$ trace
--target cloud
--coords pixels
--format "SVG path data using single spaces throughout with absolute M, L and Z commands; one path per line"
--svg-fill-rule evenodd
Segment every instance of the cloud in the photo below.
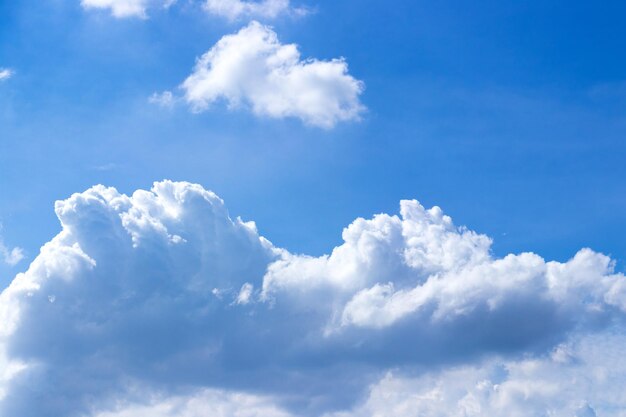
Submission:
M 146 403 L 132 404 L 120 404 L 114 410 L 97 414 L 96 417 L 136 417 L 140 416 L 161 417 L 197 417 L 201 416 L 220 417 L 291 417 L 291 414 L 274 404 L 272 398 L 250 395 L 242 393 L 214 390 L 203 390 L 190 395 L 167 397 L 157 395 Z
M 626 367 L 622 359 L 626 353 L 626 338 L 623 333 L 588 336 L 559 346 L 550 353 L 541 357 L 512 360 L 493 359 L 474 365 L 453 367 L 415 377 L 392 372 L 370 387 L 367 399 L 350 411 L 328 413 L 323 417 L 438 417 L 442 416 L 461 417 L 516 417 L 539 416 L 570 417 L 623 416 L 626 405 L 623 389 L 625 383 Z
M 162 107 L 170 108 L 176 103 L 176 99 L 171 91 L 165 91 L 161 93 L 154 93 L 148 98 L 149 103 L 155 104 Z
M 623 394 L 626 370 L 622 359 L 626 353 L 626 337 L 622 334 L 611 333 L 607 335 L 594 335 L 568 341 L 540 357 L 511 360 L 494 358 L 472 365 L 456 366 L 419 375 L 409 375 L 399 370 L 390 371 L 370 386 L 364 399 L 350 409 L 325 413 L 320 417 L 438 417 L 442 416 L 461 417 L 516 417 L 539 416 L 568 417 L 618 417 L 623 415 L 626 404 Z M 120 403 L 113 410 L 96 415 L 99 417 L 131 417 L 145 415 L 156 417 L 192 417 L 208 415 L 220 417 L 242 416 L 257 417 L 297 417 L 298 411 L 291 412 L 277 405 L 277 399 L 269 396 L 252 395 L 239 392 L 204 389 L 186 395 L 170 396 L 159 394 L 153 395 L 146 401 Z
M 206 0 L 205 9 L 210 13 L 224 17 L 230 20 L 235 20 L 244 17 L 269 18 L 274 18 L 281 14 L 290 12 L 301 15 L 306 13 L 306 9 L 302 8 L 291 9 L 289 0 L 271 0 L 253 1 L 231 0 Z
M 144 19 L 148 17 L 147 12 L 148 8 L 154 6 L 169 7 L 177 0 L 81 0 L 81 5 L 86 9 L 102 9 L 109 10 L 114 17 L 121 18 L 135 17 Z
M 269 0 L 255 1 L 233 0 L 207 0 L 203 3 L 203 7 L 206 12 L 233 21 L 246 17 L 263 18 L 272 19 L 282 14 L 303 15 L 308 13 L 308 9 L 301 7 L 295 8 L 290 6 L 289 0 Z M 102 9 L 109 10 L 114 17 L 121 18 L 128 18 L 132 17 L 146 19 L 148 16 L 148 9 L 156 7 L 160 7 L 167 8 L 173 5 L 178 0 L 81 0 L 81 5 L 86 9 Z
M 573 377 L 587 369 L 604 372 L 605 361 L 588 368 L 575 367 L 584 346 L 596 346 L 612 331 L 623 331 L 626 283 L 609 258 L 585 248 L 567 262 L 548 262 L 530 253 L 493 258 L 488 237 L 457 226 L 439 208 L 425 209 L 416 201 L 402 201 L 400 213 L 356 220 L 343 231 L 344 243 L 323 257 L 297 255 L 276 247 L 260 235 L 254 223 L 230 217 L 221 198 L 197 185 L 164 181 L 128 196 L 100 185 L 55 204 L 62 231 L 46 244 L 26 272 L 18 275 L 0 297 L 0 415 L 125 417 L 138 414 L 173 417 L 197 415 L 199 409 L 213 410 L 212 415 L 318 416 L 340 412 L 367 415 L 379 392 L 373 389 L 366 402 L 357 402 L 369 387 L 414 385 L 419 398 L 426 381 L 458 381 L 458 387 L 471 390 L 484 377 L 481 363 L 503 363 L 507 369 L 537 362 L 534 387 L 553 373 L 557 359 L 567 367 L 559 375 Z M 411 407 L 401 405 L 416 397 L 397 397 L 398 410 L 410 413 Z M 608 345 L 594 357 L 607 359 L 614 348 Z M 460 401 L 455 390 L 449 397 L 452 405 Z M 588 404 L 596 411 L 603 397 Z
M 14 71 L 12 69 L 6 68 L 0 68 L 0 82 L 6 80 L 10 78 L 14 75 Z
M 6 246 L 1 236 L 0 237 L 0 258 L 4 263 L 8 265 L 13 266 L 20 262 L 24 257 L 23 249 L 18 247 L 10 248 Z M 1 231 L 1 224 L 0 229 Z
M 204 111 L 217 102 L 224 100 L 231 109 L 247 107 L 256 115 L 277 118 L 295 117 L 308 124 L 324 128 L 331 128 L 339 122 L 357 120 L 365 109 L 358 99 L 364 88 L 363 83 L 348 74 L 348 65 L 344 59 L 334 59 L 330 61 L 302 60 L 296 44 L 281 44 L 275 32 L 257 22 L 253 22 L 235 34 L 225 36 L 199 59 L 192 73 L 183 83 L 184 97 L 196 112 Z

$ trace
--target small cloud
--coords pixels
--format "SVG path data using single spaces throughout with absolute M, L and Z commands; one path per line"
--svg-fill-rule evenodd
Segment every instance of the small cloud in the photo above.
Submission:
M 24 253 L 22 248 L 16 247 L 12 248 L 8 248 L 5 244 L 2 238 L 0 236 L 0 260 L 9 266 L 13 266 L 19 263 L 24 257 Z
M 194 111 L 200 112 L 208 109 L 216 102 L 225 101 L 230 109 L 249 108 L 255 115 L 279 119 L 286 118 L 298 118 L 306 124 L 327 129 L 333 128 L 339 122 L 359 120 L 365 108 L 358 99 L 364 89 L 364 83 L 349 74 L 347 60 L 340 58 L 324 61 L 313 59 L 302 60 L 297 44 L 281 44 L 276 33 L 272 29 L 257 22 L 253 22 L 235 34 L 225 36 L 199 59 L 191 75 L 183 82 L 184 98 Z
M 171 108 L 176 103 L 177 99 L 171 91 L 165 91 L 161 93 L 154 93 L 148 98 L 149 103 L 158 105 L 162 107 L 166 107 Z
M 111 171 L 117 168 L 119 166 L 115 163 L 111 162 L 99 165 L 92 166 L 91 169 L 98 171 Z
M 10 78 L 14 75 L 14 71 L 12 69 L 6 68 L 0 68 L 0 81 L 2 81 L 6 80 Z
M 203 0 L 203 7 L 206 12 L 233 21 L 244 17 L 255 18 L 275 18 L 280 15 L 287 14 L 295 16 L 301 16 L 311 13 L 307 7 L 291 7 L 289 0 L 264 0 L 260 1 L 238 0 Z M 159 7 L 167 9 L 174 5 L 178 0 L 81 0 L 82 7 L 86 9 L 98 9 L 110 11 L 111 15 L 117 18 L 134 18 L 147 19 L 149 10 Z
M 146 11 L 151 1 L 147 0 L 82 0 L 81 3 L 82 7 L 86 9 L 108 9 L 115 18 L 125 18 L 134 17 L 143 19 L 147 18 L 147 13 Z
M 305 13 L 307 9 L 301 8 L 291 9 L 289 0 L 272 0 L 254 1 L 232 0 L 206 0 L 204 6 L 205 10 L 212 14 L 224 17 L 230 20 L 235 20 L 244 17 L 251 17 L 274 18 L 281 14 L 287 13 L 291 11 L 297 15 L 301 15 Z

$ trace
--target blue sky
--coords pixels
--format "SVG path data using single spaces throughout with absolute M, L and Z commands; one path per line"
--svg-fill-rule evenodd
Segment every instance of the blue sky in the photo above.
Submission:
M 322 1 L 291 4 L 308 10 L 304 14 L 293 11 L 273 16 L 243 15 L 231 20 L 204 11 L 200 2 L 180 0 L 166 9 L 158 2 L 149 3 L 145 17 L 114 17 L 109 9 L 85 8 L 79 0 L 0 1 L 0 65 L 13 73 L 0 83 L 0 236 L 6 248 L 23 248 L 24 259 L 14 265 L 0 262 L 0 282 L 4 288 L 37 257 L 40 247 L 61 231 L 53 203 L 101 183 L 129 195 L 164 179 L 197 183 L 223 198 L 232 216 L 255 221 L 260 235 L 294 254 L 324 255 L 343 243 L 341 230 L 359 217 L 369 218 L 378 213 L 397 214 L 400 199 L 418 199 L 425 207 L 439 206 L 460 225 L 492 238 L 491 255 L 498 259 L 510 253 L 534 252 L 548 260 L 566 262 L 584 247 L 608 255 L 623 272 L 626 259 L 626 164 L 626 57 L 625 3 L 616 1 L 590 2 L 538 1 L 426 2 Z M 328 60 L 343 57 L 348 66 L 347 74 L 365 85 L 357 100 L 366 109 L 358 116 L 321 128 L 299 117 L 258 116 L 246 105 L 231 110 L 223 97 L 199 113 L 185 102 L 182 84 L 194 71 L 196 61 L 226 35 L 238 33 L 254 19 L 274 31 L 282 44 L 297 44 L 302 59 Z M 170 90 L 178 100 L 171 106 L 156 103 L 149 97 Z

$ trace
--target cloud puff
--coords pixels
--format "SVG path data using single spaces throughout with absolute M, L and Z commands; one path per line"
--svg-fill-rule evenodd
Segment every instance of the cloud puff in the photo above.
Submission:
M 0 258 L 4 263 L 8 265 L 13 266 L 20 262 L 24 257 L 23 249 L 18 247 L 10 248 L 6 246 L 1 236 L 0 237 Z M 1 224 L 0 229 L 1 231 Z
M 131 17 L 147 18 L 146 9 L 148 5 L 148 0 L 81 0 L 81 4 L 84 8 L 103 9 L 109 9 L 113 16 L 120 18 Z
M 148 17 L 147 12 L 148 8 L 155 6 L 168 7 L 172 5 L 177 0 L 81 0 L 81 5 L 86 9 L 102 9 L 109 10 L 114 17 L 121 18 L 137 17 L 144 19 Z
M 0 82 L 8 79 L 12 77 L 14 73 L 14 71 L 8 68 L 0 68 Z
M 228 19 L 233 20 L 243 17 L 253 17 L 274 18 L 280 14 L 286 13 L 291 10 L 289 0 L 270 0 L 254 1 L 232 0 L 206 0 L 205 9 L 210 13 L 228 18 Z M 297 14 L 301 14 L 305 13 L 304 9 L 293 9 Z
M 254 223 L 231 218 L 219 197 L 197 185 L 165 181 L 129 196 L 99 185 L 55 204 L 62 231 L 45 246 L 26 272 L 18 275 L 0 296 L 0 415 L 38 416 L 129 416 L 137 413 L 161 416 L 194 416 L 199 408 L 216 409 L 214 415 L 320 415 L 345 408 L 361 413 L 354 405 L 366 388 L 391 368 L 422 375 L 444 369 L 435 377 L 447 382 L 449 366 L 468 366 L 467 386 L 482 375 L 473 368 L 478 361 L 527 355 L 533 361 L 567 341 L 622 328 L 626 277 L 615 273 L 610 258 L 584 248 L 566 263 L 548 262 L 533 254 L 509 255 L 498 260 L 490 254 L 490 238 L 456 226 L 439 208 L 425 209 L 417 201 L 402 201 L 399 215 L 378 215 L 370 219 L 357 219 L 343 231 L 344 243 L 322 258 L 291 254 L 259 235 Z
M 165 91 L 161 93 L 154 93 L 148 98 L 149 103 L 151 103 L 162 107 L 169 108 L 173 107 L 176 101 L 176 99 L 171 91 Z
M 218 16 L 223 17 L 232 21 L 245 17 L 268 18 L 274 18 L 279 15 L 289 13 L 297 15 L 303 15 L 307 13 L 307 9 L 303 8 L 291 8 L 289 0 L 264 0 L 260 1 L 234 0 L 206 0 L 203 5 L 204 9 L 209 13 Z M 140 18 L 148 18 L 147 9 L 154 7 L 169 7 L 178 0 L 81 0 L 81 5 L 87 9 L 104 9 L 109 10 L 114 17 L 121 18 L 137 17 Z
M 203 111 L 219 100 L 224 100 L 230 108 L 249 107 L 254 114 L 274 118 L 296 117 L 310 125 L 329 128 L 342 121 L 357 120 L 364 109 L 358 98 L 363 91 L 363 83 L 348 74 L 348 67 L 345 59 L 335 59 L 330 61 L 302 60 L 296 44 L 281 44 L 275 32 L 257 22 L 253 22 L 235 34 L 225 36 L 198 60 L 193 72 L 182 84 L 185 99 L 195 111 Z

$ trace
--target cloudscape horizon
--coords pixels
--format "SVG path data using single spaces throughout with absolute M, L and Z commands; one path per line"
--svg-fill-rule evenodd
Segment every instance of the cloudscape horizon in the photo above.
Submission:
M 0 417 L 626 417 L 626 164 L 626 57 L 625 4 L 618 2 L 460 2 L 282 0 L 20 0 L 0 3 Z

